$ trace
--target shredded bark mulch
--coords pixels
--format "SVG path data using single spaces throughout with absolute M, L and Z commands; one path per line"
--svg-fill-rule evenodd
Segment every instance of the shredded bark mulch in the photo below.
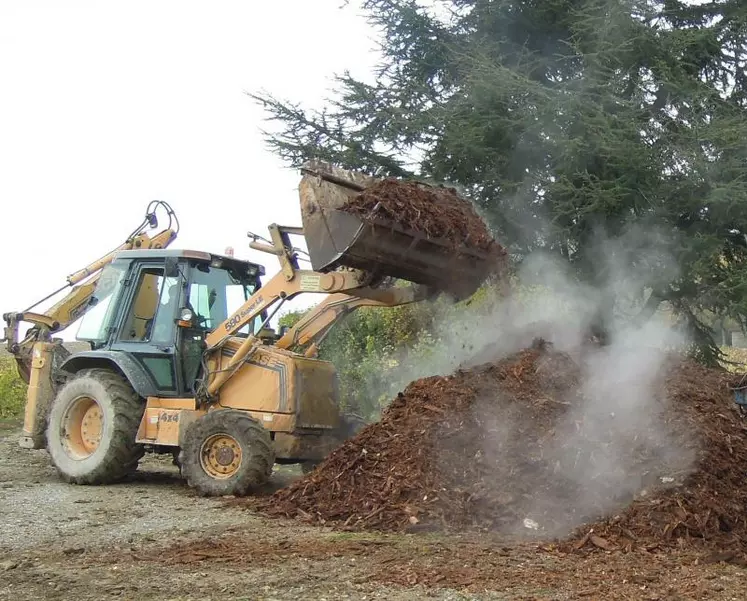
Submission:
M 478 216 L 470 202 L 460 197 L 453 188 L 429 186 L 409 181 L 400 181 L 389 177 L 374 184 L 352 198 L 341 209 L 364 218 L 389 220 L 409 230 L 423 234 L 425 238 L 447 240 L 455 246 L 471 247 L 486 253 L 500 253 L 504 250 L 492 237 L 482 219 Z
M 615 394 L 612 400 L 589 384 L 590 359 L 561 353 L 539 340 L 533 346 L 509 357 L 444 377 L 430 377 L 413 382 L 390 404 L 379 422 L 369 425 L 330 454 L 313 472 L 271 496 L 248 501 L 265 514 L 296 518 L 348 530 L 411 531 L 425 530 L 458 531 L 475 529 L 523 539 L 561 540 L 568 550 L 654 548 L 696 544 L 719 549 L 747 550 L 747 488 L 744 475 L 747 464 L 747 428 L 736 407 L 729 386 L 735 377 L 725 371 L 708 369 L 679 356 L 670 356 L 652 395 L 631 389 L 630 396 Z M 624 404 L 638 402 L 634 409 Z

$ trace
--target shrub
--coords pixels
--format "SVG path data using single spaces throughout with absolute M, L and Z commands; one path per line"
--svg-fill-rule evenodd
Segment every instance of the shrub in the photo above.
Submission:
M 0 419 L 14 418 L 23 415 L 27 385 L 22 381 L 17 372 L 15 361 L 11 357 L 0 357 Z

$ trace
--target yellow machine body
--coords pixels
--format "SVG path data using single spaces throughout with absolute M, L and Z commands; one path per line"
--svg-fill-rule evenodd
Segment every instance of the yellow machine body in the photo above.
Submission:
M 267 344 L 258 348 L 236 371 L 221 389 L 219 401 L 209 410 L 234 409 L 246 411 L 272 433 L 276 458 L 288 460 L 320 460 L 335 442 L 330 433 L 340 426 L 340 412 L 336 386 L 336 374 L 334 366 L 328 362 L 303 356 Z M 195 398 L 180 399 L 149 397 L 138 433 L 138 443 L 178 447 L 185 427 L 208 410 L 196 408 Z M 232 337 L 217 358 L 218 365 L 210 364 L 210 372 L 221 371 L 244 340 Z

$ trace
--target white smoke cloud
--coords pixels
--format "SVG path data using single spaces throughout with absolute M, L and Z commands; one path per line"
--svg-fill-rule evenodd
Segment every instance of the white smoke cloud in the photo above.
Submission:
M 441 306 L 443 316 L 431 336 L 419 349 L 404 349 L 398 357 L 399 367 L 389 380 L 402 388 L 411 381 L 429 375 L 447 375 L 459 368 L 467 368 L 502 359 L 527 347 L 538 337 L 550 342 L 556 350 L 567 353 L 580 368 L 580 382 L 569 398 L 555 399 L 571 408 L 539 444 L 515 434 L 523 429 L 521 408 L 497 399 L 480 399 L 473 405 L 486 436 L 482 456 L 523 457 L 555 462 L 555 477 L 566 482 L 563 492 L 542 489 L 525 499 L 519 507 L 536 530 L 517 524 L 517 532 L 533 536 L 558 536 L 567 533 L 585 521 L 615 511 L 648 488 L 671 480 L 678 483 L 691 467 L 694 456 L 680 449 L 669 428 L 661 392 L 669 354 L 687 347 L 686 335 L 673 327 L 664 313 L 642 321 L 635 319 L 652 287 L 665 283 L 677 273 L 665 249 L 665 238 L 633 227 L 617 239 L 599 237 L 596 249 L 602 275 L 594 286 L 579 281 L 564 261 L 539 251 L 526 258 L 519 269 L 517 295 L 504 298 L 497 295 L 472 310 Z M 590 326 L 612 297 L 616 300 L 611 316 L 609 337 L 604 346 L 589 343 Z M 495 479 L 505 478 L 505 466 L 496 465 Z M 504 491 L 507 500 L 517 503 L 510 490 Z

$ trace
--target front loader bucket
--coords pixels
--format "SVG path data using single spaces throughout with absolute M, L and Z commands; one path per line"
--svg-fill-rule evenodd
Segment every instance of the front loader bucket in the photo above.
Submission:
M 406 229 L 399 224 L 380 218 L 362 218 L 355 214 L 341 210 L 342 206 L 364 189 L 377 181 L 373 178 L 315 162 L 304 164 L 304 174 L 299 187 L 304 233 L 312 267 L 315 271 L 326 272 L 342 266 L 364 270 L 375 276 L 393 277 L 428 286 L 461 298 L 470 296 L 496 268 L 496 256 L 462 246 L 456 249 L 454 244 L 442 239 L 425 237 L 422 233 Z

